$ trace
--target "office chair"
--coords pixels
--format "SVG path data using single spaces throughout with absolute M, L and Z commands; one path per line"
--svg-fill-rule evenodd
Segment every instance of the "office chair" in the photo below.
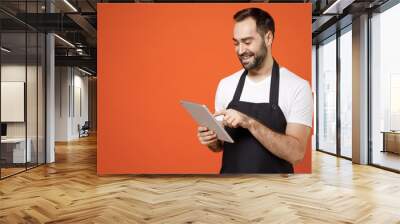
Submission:
M 88 134 L 90 128 L 89 121 L 85 121 L 84 125 L 81 128 L 79 124 L 78 125 L 79 134 L 79 138 L 81 137 L 85 137 L 89 136 L 89 132 Z

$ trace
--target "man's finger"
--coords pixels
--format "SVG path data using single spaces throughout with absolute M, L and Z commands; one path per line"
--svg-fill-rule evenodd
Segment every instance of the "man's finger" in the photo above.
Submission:
M 215 142 L 217 139 L 212 139 L 214 140 L 206 141 L 205 141 L 200 142 L 204 145 L 208 145 Z
M 226 110 L 224 108 L 223 110 L 215 112 L 213 116 L 216 117 L 216 116 L 225 115 L 226 114 Z
M 225 122 L 229 120 L 231 116 L 230 115 L 226 115 L 223 117 L 223 121 L 225 121 Z
M 208 141 L 212 141 L 216 139 L 217 138 L 216 134 L 212 134 L 214 135 L 211 135 L 203 137 L 203 139 L 201 139 L 205 142 Z
M 208 136 L 213 135 L 214 132 L 212 131 L 208 131 L 206 132 L 201 132 L 200 135 L 201 137 L 205 137 Z
M 209 130 L 207 129 L 209 128 L 205 127 L 200 126 L 199 128 L 198 126 L 198 132 L 204 132 Z
M 238 127 L 238 123 L 239 123 L 236 119 L 232 121 L 232 125 L 234 128 Z
M 226 119 L 227 123 L 232 124 L 234 120 L 234 117 L 229 117 Z

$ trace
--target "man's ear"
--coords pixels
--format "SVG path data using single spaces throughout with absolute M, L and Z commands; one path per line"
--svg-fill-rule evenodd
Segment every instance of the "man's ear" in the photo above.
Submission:
M 265 34 L 264 39 L 265 42 L 267 47 L 271 46 L 273 41 L 274 37 L 271 31 L 269 31 Z

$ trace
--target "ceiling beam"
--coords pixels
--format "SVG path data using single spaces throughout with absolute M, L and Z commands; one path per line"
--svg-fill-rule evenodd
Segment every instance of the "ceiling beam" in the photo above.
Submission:
M 97 32 L 96 28 L 93 27 L 88 21 L 88 20 L 81 15 L 79 14 L 68 14 L 67 16 L 83 29 L 89 36 L 95 39 L 97 39 Z

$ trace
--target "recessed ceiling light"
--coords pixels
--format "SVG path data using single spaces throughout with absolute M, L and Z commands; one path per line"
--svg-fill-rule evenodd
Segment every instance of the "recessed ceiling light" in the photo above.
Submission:
M 75 48 L 75 45 L 74 45 L 70 42 L 60 36 L 56 34 L 53 35 L 65 43 L 73 48 Z
M 329 14 L 342 14 L 344 9 L 354 2 L 356 0 L 337 0 L 331 4 L 322 14 L 324 15 Z
M 78 10 L 69 2 L 67 1 L 69 0 L 63 0 L 65 4 L 67 4 L 74 12 L 78 12 Z
M 79 70 L 84 73 L 88 75 L 92 76 L 93 74 L 89 72 L 78 67 L 78 71 Z
M 1 51 L 3 51 L 7 53 L 10 53 L 12 51 L 4 47 L 1 47 Z

